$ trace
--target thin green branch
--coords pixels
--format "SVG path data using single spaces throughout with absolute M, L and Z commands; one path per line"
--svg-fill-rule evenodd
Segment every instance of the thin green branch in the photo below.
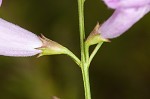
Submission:
M 80 68 L 81 65 L 81 62 L 77 56 L 73 54 L 70 50 L 68 50 L 67 55 L 71 57 L 77 64 Z
M 89 47 L 86 43 L 85 41 L 85 56 L 86 60 L 85 58 L 86 62 L 87 64 L 89 60 Z
M 91 54 L 89 60 L 89 66 L 91 62 L 94 57 L 98 51 L 101 46 L 102 46 L 103 42 L 100 43 L 99 42 Z

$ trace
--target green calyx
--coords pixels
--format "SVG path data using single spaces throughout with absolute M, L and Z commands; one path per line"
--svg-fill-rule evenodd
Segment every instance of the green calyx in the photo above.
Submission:
M 98 30 L 100 26 L 98 22 L 97 24 L 93 30 L 88 37 L 85 43 L 86 43 L 87 46 L 89 46 L 103 42 L 111 42 L 109 40 L 102 37 L 101 36 L 99 32 L 98 34 Z
M 51 55 L 62 54 L 66 54 L 68 50 L 68 49 L 59 44 L 58 43 L 47 38 L 43 35 L 42 35 L 39 37 L 43 44 L 41 47 L 35 49 L 38 49 L 42 51 L 38 56 L 39 57 L 45 55 Z
M 38 38 L 42 41 L 43 45 L 40 47 L 35 49 L 37 49 L 43 51 L 37 56 L 40 57 L 46 55 L 52 55 L 65 54 L 69 56 L 80 66 L 80 59 L 79 61 L 78 57 L 75 56 L 70 50 L 56 42 L 51 40 L 47 38 L 43 35 L 42 35 Z

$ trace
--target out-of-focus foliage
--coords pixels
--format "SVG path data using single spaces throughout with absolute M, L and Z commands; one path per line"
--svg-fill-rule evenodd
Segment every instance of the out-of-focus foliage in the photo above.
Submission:
M 150 32 L 150 14 L 148 14 L 127 32 L 119 38 L 113 39 L 111 43 L 105 43 L 100 50 L 94 59 L 91 65 L 90 70 L 90 74 L 92 95 L 93 99 L 150 99 Z M 12 57 L 8 57 L 0 56 L 0 99 L 51 99 L 52 96 L 57 96 L 63 99 L 83 99 L 84 95 L 81 74 L 80 70 L 72 60 L 66 56 L 61 55 L 59 56 L 45 56 L 40 58 L 32 57 L 18 58 Z M 39 35 L 41 33 L 47 37 L 53 40 L 58 42 L 72 50 L 77 56 L 80 56 L 80 50 L 78 26 L 77 0 L 3 0 L 2 6 L 0 9 L 0 13 L 1 17 L 11 22 L 19 25 Z M 112 13 L 113 11 L 109 9 L 104 5 L 102 1 L 98 0 L 87 0 L 85 4 L 85 13 L 86 35 L 87 36 L 96 24 L 98 20 L 101 23 L 105 21 Z

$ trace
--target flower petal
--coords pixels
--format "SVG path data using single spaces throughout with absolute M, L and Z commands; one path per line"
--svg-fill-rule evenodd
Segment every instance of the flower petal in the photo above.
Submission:
M 150 0 L 103 0 L 109 8 L 116 9 L 117 8 L 121 8 L 134 7 L 138 7 L 143 6 L 149 4 L 150 4 Z
M 2 0 L 0 0 L 0 7 L 2 3 Z
M 145 6 L 137 8 L 120 9 L 117 9 L 114 13 L 107 21 L 103 23 L 101 27 L 100 27 L 98 31 L 104 39 L 105 38 L 114 38 L 119 36 L 129 29 L 129 28 L 139 20 L 146 14 L 150 11 L 150 5 L 146 5 L 148 6 Z
M 31 32 L 24 29 L 18 26 L 4 20 L 0 18 L 0 55 L 11 56 L 30 56 L 35 55 L 41 52 L 40 50 L 34 49 L 42 46 L 42 42 L 41 41 L 36 35 Z

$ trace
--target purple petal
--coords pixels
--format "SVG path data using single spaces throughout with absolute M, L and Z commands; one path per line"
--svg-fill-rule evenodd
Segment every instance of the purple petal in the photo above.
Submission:
M 30 56 L 35 55 L 41 52 L 40 50 L 34 49 L 42 46 L 42 42 L 41 41 L 36 35 L 31 32 L 24 29 L 18 26 L 4 20 L 0 18 L 0 55 L 9 56 Z
M 0 7 L 2 3 L 2 0 L 0 0 Z
M 146 14 L 150 11 L 150 5 L 146 5 L 148 6 L 145 6 L 137 8 L 120 9 L 117 9 L 114 13 L 107 21 L 103 23 L 101 27 L 100 27 L 98 31 L 104 39 L 105 38 L 114 38 L 119 36 L 129 29 L 129 28 L 139 20 Z
M 143 6 L 149 4 L 150 4 L 150 0 L 103 0 L 109 8 L 116 9 L 117 8 L 121 8 L 134 7 L 138 7 Z

